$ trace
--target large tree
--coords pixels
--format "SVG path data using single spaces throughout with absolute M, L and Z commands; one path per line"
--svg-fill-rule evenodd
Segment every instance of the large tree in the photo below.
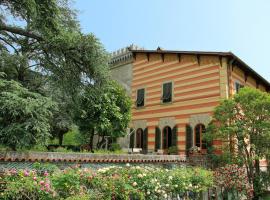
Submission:
M 48 140 L 50 136 L 50 123 L 52 116 L 53 111 L 57 109 L 57 105 L 49 98 L 43 96 L 39 94 L 31 92 L 27 89 L 23 87 L 17 82 L 12 80 L 10 81 L 4 80 L 0 77 L 0 143 L 8 146 L 14 150 L 18 148 L 30 148 L 37 144 L 42 144 L 46 145 Z
M 264 159 L 270 155 L 270 94 L 254 89 L 246 87 L 240 90 L 241 91 L 232 98 L 222 101 L 220 105 L 215 109 L 214 113 L 213 122 L 210 129 L 210 133 L 214 138 L 223 139 L 229 148 L 227 148 L 230 152 L 231 156 L 244 165 L 248 174 L 249 182 L 253 185 L 255 197 L 253 198 L 257 199 L 263 189 L 264 185 L 262 181 L 263 179 L 259 164 L 260 159 Z
M 76 117 L 76 123 L 83 134 L 88 138 L 89 143 L 91 150 L 93 147 L 93 138 L 95 134 L 101 138 L 100 142 L 97 144 L 99 148 L 102 143 L 104 143 L 105 138 L 103 137 L 108 136 L 113 139 L 118 137 L 123 136 L 127 133 L 127 127 L 128 127 L 131 115 L 131 101 L 125 90 L 118 84 L 114 81 L 110 81 L 103 87 L 98 90 L 94 90 L 90 87 L 86 87 L 82 94 L 82 98 L 80 100 L 78 110 Z
M 13 74 L 6 73 L 10 76 L 24 84 L 29 75 L 29 70 L 41 73 L 45 77 L 57 82 L 71 93 L 75 94 L 80 86 L 93 81 L 97 84 L 107 79 L 108 70 L 108 57 L 102 45 L 96 37 L 92 34 L 82 34 L 76 17 L 76 12 L 71 7 L 68 0 L 2 0 L 0 3 L 0 50 L 5 59 L 2 59 L 0 68 L 6 69 Z

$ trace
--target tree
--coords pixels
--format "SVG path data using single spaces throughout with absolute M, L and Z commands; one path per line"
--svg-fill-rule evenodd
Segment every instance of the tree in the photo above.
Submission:
M 80 30 L 80 26 L 77 20 L 76 11 L 70 7 L 70 0 L 1 0 L 0 5 L 0 71 L 7 73 L 6 79 L 17 81 L 30 90 L 50 97 L 59 104 L 60 109 L 53 113 L 54 120 L 52 120 L 52 134 L 59 137 L 60 144 L 64 135 L 70 127 L 72 122 L 72 112 L 81 97 L 81 91 L 85 87 L 91 87 L 93 92 L 96 88 L 101 88 L 106 82 L 108 78 L 108 55 L 99 40 L 92 34 L 82 34 Z
M 212 126 L 210 134 L 212 134 L 215 138 L 222 139 L 228 143 L 231 155 L 242 162 L 246 169 L 248 175 L 249 181 L 253 186 L 254 190 L 254 199 L 257 199 L 263 190 L 262 175 L 259 164 L 260 159 L 265 158 L 269 155 L 270 147 L 270 96 L 267 92 L 262 92 L 256 89 L 248 88 L 242 88 L 240 92 L 230 99 L 223 100 L 219 106 L 215 109 Z
M 58 108 L 58 109 L 53 112 L 53 119 L 51 122 L 51 134 L 53 138 L 58 138 L 59 145 L 61 146 L 63 143 L 64 134 L 68 133 L 72 128 L 73 123 L 72 114 L 72 100 L 71 100 L 69 95 L 68 95 L 62 90 L 58 88 L 57 89 L 57 85 L 49 84 L 50 88 L 48 88 L 47 92 L 47 96 L 50 96 L 53 101 L 57 102 Z
M 69 5 L 69 0 L 24 0 L 20 1 L 16 0 L 2 0 L 0 3 L 1 14 L 0 15 L 0 46 L 1 53 L 5 54 L 16 62 L 13 66 L 13 77 L 23 84 L 29 71 L 29 70 L 41 73 L 42 76 L 58 82 L 59 87 L 62 87 L 76 97 L 78 91 L 82 85 L 88 84 L 93 82 L 100 83 L 107 79 L 108 69 L 108 56 L 99 40 L 92 34 L 82 34 L 77 20 L 76 13 Z M 10 62 L 3 62 L 5 70 L 10 67 L 6 67 Z
M 98 148 L 104 141 L 106 136 L 110 136 L 111 138 L 115 138 L 123 136 L 127 133 L 127 127 L 128 127 L 131 115 L 131 102 L 130 98 L 126 93 L 124 89 L 114 81 L 109 81 L 106 86 L 105 86 L 99 90 L 94 90 L 90 87 L 88 87 L 84 90 L 79 104 L 76 122 L 80 130 L 89 140 L 89 144 L 91 149 L 93 148 L 93 141 L 94 133 L 101 137 L 101 141 L 98 143 Z
M 50 122 L 52 115 L 53 110 L 57 109 L 57 105 L 50 99 L 39 94 L 31 92 L 27 89 L 23 87 L 18 83 L 14 81 L 9 81 L 0 79 L 0 143 L 6 145 L 15 150 L 18 148 L 29 148 L 37 144 L 46 144 L 50 136 Z

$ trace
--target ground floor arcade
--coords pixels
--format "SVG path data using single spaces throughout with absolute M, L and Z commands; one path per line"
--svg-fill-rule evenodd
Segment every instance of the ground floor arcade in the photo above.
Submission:
M 129 148 L 141 148 L 143 153 L 151 153 L 155 152 L 161 154 L 175 154 L 186 155 L 191 149 L 196 148 L 201 153 L 206 153 L 206 142 L 203 137 L 207 126 L 211 120 L 210 114 L 196 114 L 198 115 L 183 116 L 183 120 L 179 117 L 167 117 L 155 119 L 148 119 L 136 120 L 132 122 L 132 126 L 130 130 L 129 139 Z M 213 145 L 217 146 L 221 144 L 217 141 L 214 141 Z M 180 123 L 182 122 L 189 122 L 187 123 Z

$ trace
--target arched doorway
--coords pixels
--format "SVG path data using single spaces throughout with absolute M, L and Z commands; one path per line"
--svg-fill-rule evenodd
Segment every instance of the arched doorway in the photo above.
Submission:
M 195 131 L 194 129 L 195 135 L 194 142 L 195 146 L 199 147 L 202 152 L 206 152 L 206 142 L 203 138 L 203 134 L 206 132 L 205 125 L 201 124 L 199 124 L 195 126 Z
M 172 130 L 169 126 L 165 126 L 167 127 L 164 127 L 163 132 L 163 149 L 167 149 L 172 146 Z

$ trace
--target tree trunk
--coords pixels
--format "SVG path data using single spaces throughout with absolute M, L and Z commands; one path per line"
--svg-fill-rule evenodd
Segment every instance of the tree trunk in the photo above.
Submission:
M 258 200 L 261 192 L 260 189 L 261 189 L 260 178 L 260 166 L 259 159 L 255 159 L 255 166 L 253 182 L 254 195 L 253 200 Z
M 59 146 L 62 146 L 63 142 L 63 138 L 64 134 L 60 133 L 58 135 L 59 142 Z

